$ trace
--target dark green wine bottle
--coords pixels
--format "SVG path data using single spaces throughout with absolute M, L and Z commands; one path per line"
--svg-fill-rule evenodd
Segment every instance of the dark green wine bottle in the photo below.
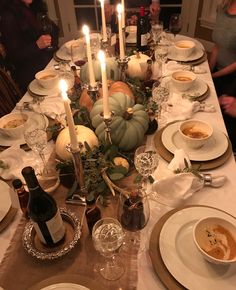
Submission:
M 46 245 L 53 246 L 61 241 L 64 237 L 65 233 L 65 229 L 63 221 L 60 213 L 57 206 L 56 202 L 53 197 L 43 190 L 39 184 L 33 168 L 28 166 L 28 167 L 23 168 L 22 173 L 28 188 L 29 192 L 28 214 L 33 223 L 36 232 L 40 240 Z

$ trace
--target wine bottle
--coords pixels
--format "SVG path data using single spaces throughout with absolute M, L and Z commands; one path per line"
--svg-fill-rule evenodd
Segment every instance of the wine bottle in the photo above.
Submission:
M 41 242 L 49 246 L 53 246 L 58 243 L 64 238 L 65 232 L 65 228 L 59 211 L 56 202 L 53 197 L 44 191 L 39 184 L 33 168 L 29 166 L 22 169 L 22 174 L 28 187 L 29 191 L 29 197 L 28 210 L 29 216 L 33 223 L 36 232 Z
M 29 192 L 25 190 L 24 185 L 23 185 L 21 180 L 19 179 L 14 179 L 12 182 L 13 187 L 15 192 L 16 192 L 19 202 L 21 209 L 25 217 L 28 218 L 28 209 L 27 209 L 29 198 Z
M 148 23 L 148 19 L 145 15 L 145 9 L 142 5 L 142 7 L 140 7 L 140 15 L 137 22 L 137 47 L 139 51 L 144 51 L 148 50 L 148 30 L 149 32 Z

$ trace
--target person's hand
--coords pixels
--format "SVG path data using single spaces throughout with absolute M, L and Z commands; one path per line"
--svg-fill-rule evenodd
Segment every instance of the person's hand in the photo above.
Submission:
M 155 16 L 159 15 L 160 11 L 160 4 L 156 2 L 152 2 L 154 3 L 151 3 L 150 7 L 149 7 L 151 15 L 154 16 Z
M 43 49 L 46 48 L 51 45 L 51 43 L 52 39 L 50 35 L 41 35 L 36 42 L 36 43 L 39 48 L 39 49 Z
M 223 95 L 219 97 L 219 102 L 224 112 L 225 113 L 231 116 L 232 117 L 236 117 L 236 98 L 232 96 Z

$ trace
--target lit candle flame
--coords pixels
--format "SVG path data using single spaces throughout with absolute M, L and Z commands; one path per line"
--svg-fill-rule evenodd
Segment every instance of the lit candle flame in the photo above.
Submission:
M 67 96 L 68 85 L 67 82 L 63 79 L 62 78 L 59 82 L 59 87 L 62 94 L 62 98 L 65 99 L 69 98 Z
M 120 17 L 123 11 L 123 7 L 122 4 L 118 4 L 117 7 L 118 17 L 120 14 Z

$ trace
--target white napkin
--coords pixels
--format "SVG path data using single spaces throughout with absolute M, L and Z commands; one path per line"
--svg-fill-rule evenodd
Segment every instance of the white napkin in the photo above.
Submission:
M 18 146 L 13 146 L 9 148 L 0 153 L 0 158 L 7 167 L 6 169 L 0 168 L 0 175 L 3 179 L 8 180 L 15 178 L 19 178 L 22 179 L 21 171 L 24 166 L 28 166 L 32 165 L 32 158 L 30 158 L 29 154 L 23 150 Z
M 27 106 L 35 112 L 42 113 L 51 118 L 54 119 L 66 113 L 65 112 L 63 101 L 61 97 L 57 95 L 55 96 L 48 96 L 43 99 L 39 104 L 29 104 L 29 106 Z
M 207 72 L 205 69 L 200 66 L 196 66 L 184 65 L 181 64 L 176 61 L 170 61 L 164 65 L 163 68 L 163 75 L 164 77 L 169 76 L 174 72 L 180 70 L 192 70 L 194 73 L 199 74 L 203 74 Z
M 168 123 L 177 120 L 184 120 L 188 119 L 192 117 L 194 113 L 200 110 L 200 104 L 197 100 L 192 102 L 187 99 L 183 99 L 181 95 L 176 93 L 172 93 L 171 97 L 163 107 L 163 109 L 161 113 L 162 117 L 165 119 L 166 123 Z
M 183 149 L 177 149 L 175 152 L 174 157 L 170 163 L 167 167 L 168 170 L 165 169 L 165 177 L 159 178 L 157 177 L 161 175 L 159 167 L 154 174 L 156 181 L 153 183 L 151 196 L 159 202 L 172 207 L 178 206 L 182 203 L 196 192 L 200 190 L 206 185 L 214 187 L 219 187 L 223 185 L 226 180 L 226 176 L 217 176 L 216 178 L 212 177 L 212 182 L 214 179 L 214 182 L 206 183 L 203 173 L 202 179 L 190 172 L 182 173 L 174 173 L 175 170 L 179 169 L 183 170 L 186 166 L 187 161 L 189 168 L 191 165 L 190 161 Z

